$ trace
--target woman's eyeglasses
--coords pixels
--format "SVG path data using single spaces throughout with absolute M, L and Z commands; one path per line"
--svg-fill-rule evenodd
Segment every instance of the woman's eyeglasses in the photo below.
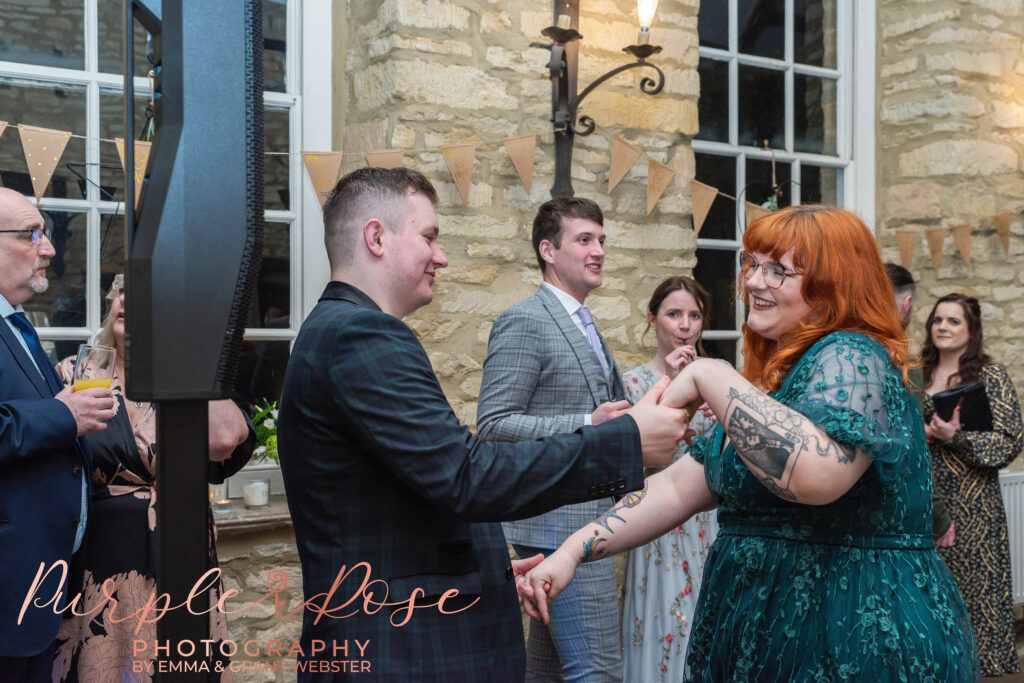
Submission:
M 783 265 L 773 261 L 761 264 L 748 252 L 744 251 L 739 254 L 739 264 L 742 277 L 746 281 L 752 277 L 759 267 L 762 271 L 765 285 L 769 288 L 774 289 L 781 287 L 787 276 L 801 275 L 795 272 L 787 271 Z

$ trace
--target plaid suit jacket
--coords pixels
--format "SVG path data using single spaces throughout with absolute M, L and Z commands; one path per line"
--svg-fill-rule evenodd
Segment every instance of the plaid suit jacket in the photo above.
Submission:
M 369 679 L 415 681 L 523 681 L 523 635 L 504 536 L 497 521 L 532 515 L 567 503 L 642 486 L 639 433 L 633 420 L 626 419 L 539 441 L 510 444 L 483 443 L 460 424 L 448 404 L 421 345 L 404 322 L 382 312 L 365 294 L 345 283 L 331 282 L 297 336 L 286 374 L 280 410 L 278 449 L 302 567 L 305 600 L 337 608 L 321 618 L 307 606 L 304 612 L 300 664 L 330 664 L 332 660 L 361 658 L 355 641 L 370 641 L 362 657 L 371 663 Z M 393 626 L 405 616 L 392 607 L 366 610 L 363 596 L 372 590 L 375 602 L 408 600 L 416 587 L 424 590 L 416 604 L 433 604 L 444 591 L 457 588 L 461 596 L 444 604 L 448 611 L 472 605 L 458 614 L 441 614 L 436 608 L 417 609 L 405 626 Z M 368 562 L 370 578 L 387 581 L 387 598 L 381 582 L 362 590 L 365 565 L 335 583 L 340 571 Z M 299 680 L 344 680 L 344 672 L 299 673 Z M 323 651 L 311 658 L 315 640 L 326 644 Z M 345 645 L 349 655 L 333 654 Z
M 556 296 L 543 286 L 536 294 L 504 311 L 497 319 L 491 330 L 478 403 L 478 430 L 481 438 L 493 441 L 515 441 L 538 438 L 581 428 L 586 417 L 603 402 L 626 399 L 621 375 L 602 337 L 601 344 L 612 369 L 608 382 L 593 349 Z M 606 498 L 568 506 L 537 517 L 503 525 L 506 536 L 513 543 L 542 548 L 558 548 L 567 537 L 605 512 L 615 501 Z

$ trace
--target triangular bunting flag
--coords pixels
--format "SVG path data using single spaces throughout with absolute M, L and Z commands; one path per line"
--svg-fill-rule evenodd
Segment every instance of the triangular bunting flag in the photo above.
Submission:
M 912 229 L 895 230 L 895 237 L 900 256 L 901 265 L 909 271 L 911 268 L 914 248 L 917 238 L 917 231 Z
M 927 245 L 930 252 L 934 270 L 937 272 L 941 265 L 943 243 L 946 230 L 940 227 L 938 228 L 929 228 L 925 230 Z
M 440 148 L 464 204 L 468 206 L 470 188 L 471 187 L 476 145 L 472 143 L 465 143 L 456 145 L 445 145 Z
M 746 226 L 748 227 L 754 221 L 765 216 L 770 215 L 772 211 L 748 201 L 745 201 L 745 206 Z
M 60 131 L 19 124 L 18 126 L 35 197 L 39 201 L 44 193 L 70 137 L 70 132 Z
M 670 167 L 651 158 L 648 158 L 647 197 L 647 205 L 646 214 L 649 215 L 677 173 Z
M 520 136 L 505 137 L 502 141 L 528 196 L 531 189 L 537 134 L 525 134 Z
M 147 141 L 135 141 L 134 146 L 134 204 L 136 209 L 139 201 L 143 182 L 146 172 L 149 158 L 151 151 L 152 143 Z M 115 138 L 115 142 L 123 170 L 125 169 L 124 138 Z
M 698 236 L 712 205 L 718 194 L 718 189 L 695 180 L 691 180 L 691 193 L 692 215 L 695 232 Z
M 318 152 L 303 151 L 302 155 L 306 169 L 321 208 L 332 191 L 338 179 L 342 162 L 343 153 L 334 151 Z
M 607 193 L 610 194 L 640 157 L 643 153 L 615 134 L 612 141 L 609 181 Z
M 952 227 L 952 231 L 955 243 L 967 267 L 970 268 L 971 254 L 971 247 L 970 240 L 973 229 L 971 224 L 962 224 Z
M 0 135 L 1 137 L 4 131 L 7 126 L 7 122 L 5 121 L 0 121 Z
M 993 217 L 993 221 L 997 232 L 999 236 L 1004 250 L 1004 254 L 1008 255 L 1009 248 L 1010 228 L 1010 221 L 1013 213 L 1009 211 L 1005 211 Z
M 371 150 L 365 152 L 365 156 L 368 167 L 372 167 L 390 169 L 403 166 L 404 160 L 404 150 L 400 148 L 394 148 L 383 150 Z

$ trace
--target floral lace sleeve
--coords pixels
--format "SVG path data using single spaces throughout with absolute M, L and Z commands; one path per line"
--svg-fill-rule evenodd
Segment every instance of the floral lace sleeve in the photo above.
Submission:
M 864 334 L 836 333 L 825 338 L 805 356 L 793 379 L 784 389 L 780 398 L 791 407 L 813 421 L 838 443 L 857 448 L 876 461 L 899 464 L 912 452 L 914 436 L 907 420 L 910 397 L 884 349 Z
M 1009 464 L 1021 451 L 1024 441 L 1024 431 L 1022 427 L 1021 410 L 1015 390 L 1005 369 L 999 363 L 989 363 L 982 371 L 993 419 L 993 430 L 989 432 L 959 431 L 946 445 L 962 459 L 977 467 L 1002 468 Z

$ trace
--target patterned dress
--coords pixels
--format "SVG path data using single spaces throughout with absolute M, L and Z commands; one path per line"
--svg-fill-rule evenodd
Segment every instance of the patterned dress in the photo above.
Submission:
M 93 499 L 82 547 L 72 560 L 72 567 L 79 566 L 81 581 L 77 588 L 68 587 L 72 594 L 82 592 L 77 612 L 88 615 L 66 617 L 57 636 L 53 681 L 91 683 L 142 683 L 154 680 L 153 656 L 157 625 L 150 620 L 136 633 L 137 618 L 129 616 L 139 611 L 157 588 L 155 579 L 156 557 L 156 412 L 152 405 L 131 423 L 118 377 L 111 384 L 118 410 L 106 429 L 86 436 L 93 458 Z M 249 439 L 235 450 L 229 460 L 210 464 L 210 480 L 221 481 L 247 463 L 256 439 L 250 427 Z M 229 660 L 220 655 L 219 641 L 210 647 L 215 656 L 209 662 L 209 680 L 230 681 Z M 228 636 L 225 614 L 216 608 L 210 612 L 210 639 L 224 641 Z M 212 514 L 209 515 L 208 567 L 217 567 Z M 73 356 L 56 366 L 59 375 L 68 383 L 72 376 Z M 106 579 L 112 580 L 110 594 L 117 601 L 116 611 L 101 589 Z M 149 646 L 145 652 L 133 653 L 134 640 L 145 640 Z M 220 585 L 210 591 L 210 603 L 213 608 L 222 591 Z
M 807 417 L 839 443 L 856 447 L 874 462 L 846 494 L 828 505 L 813 506 L 784 501 L 767 490 L 746 467 L 718 425 L 711 436 L 694 442 L 690 452 L 704 465 L 708 486 L 719 501 L 719 535 L 709 554 L 687 657 L 684 681 L 972 681 L 979 677 L 967 611 L 951 574 L 935 550 L 931 534 L 931 474 L 921 415 L 883 347 L 863 334 L 836 332 L 819 339 L 794 365 L 773 397 Z
M 952 547 L 939 549 L 940 554 L 956 579 L 968 608 L 984 676 L 998 676 L 1019 671 L 1012 611 L 1012 589 L 1006 516 L 998 478 L 999 469 L 1006 466 L 1019 454 L 1024 443 L 1020 408 L 1014 388 L 1004 368 L 997 363 L 990 363 L 981 370 L 993 417 L 993 432 L 959 431 L 950 441 L 933 443 L 930 447 L 936 488 L 946 502 L 955 527 L 955 541 Z M 926 397 L 924 419 L 929 422 L 935 411 L 931 397 Z
M 629 552 L 623 592 L 622 621 L 624 680 L 629 683 L 677 682 L 682 678 L 689 636 L 699 593 L 705 559 L 718 530 L 717 512 L 711 511 L 697 514 L 667 534 Z M 659 378 L 646 362 L 625 374 L 623 378 L 628 399 L 635 404 Z M 704 434 L 713 423 L 698 412 L 691 423 L 698 436 Z M 672 460 L 677 460 L 685 452 L 686 444 L 682 442 Z

